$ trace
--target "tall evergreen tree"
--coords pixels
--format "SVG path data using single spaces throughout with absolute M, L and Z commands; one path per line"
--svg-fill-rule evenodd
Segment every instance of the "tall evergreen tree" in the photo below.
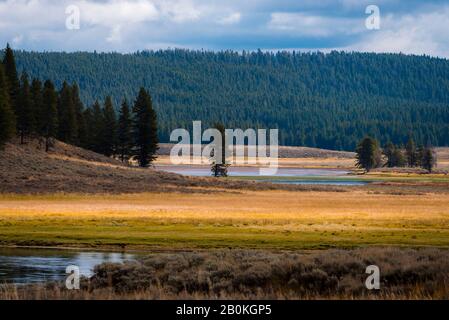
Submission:
M 14 135 L 16 127 L 15 116 L 13 111 L 10 105 L 10 101 L 7 81 L 3 66 L 4 65 L 0 64 L 0 147 Z
M 404 156 L 402 150 L 394 145 L 393 143 L 389 142 L 388 142 L 384 148 L 383 153 L 387 159 L 385 166 L 390 167 L 400 167 L 404 166 L 405 162 Z
M 86 149 L 93 150 L 94 149 L 93 142 L 93 137 L 94 133 L 93 130 L 94 122 L 92 109 L 93 108 L 89 107 L 83 111 L 83 124 L 85 127 L 85 135 L 83 139 L 81 147 L 82 147 Z
M 157 122 L 157 117 L 152 105 L 151 97 L 147 91 L 141 87 L 133 108 L 134 120 L 133 127 L 135 148 L 134 149 L 134 154 L 138 162 L 141 167 L 148 167 L 156 157 L 156 153 L 158 149 Z
M 13 51 L 7 43 L 5 51 L 3 62 L 4 70 L 7 80 L 11 107 L 16 114 L 17 117 L 17 114 L 20 85 Z
M 107 156 L 111 156 L 114 154 L 116 145 L 116 130 L 117 122 L 115 113 L 111 97 L 107 95 L 105 102 L 103 111 L 104 115 L 104 137 L 103 154 Z
M 423 149 L 421 164 L 422 168 L 426 169 L 429 173 L 432 173 L 433 168 L 436 166 L 436 156 L 434 151 L 431 147 L 427 147 Z
M 35 125 L 35 129 L 36 133 L 43 135 L 43 124 L 45 120 L 46 115 L 43 109 L 42 85 L 41 81 L 37 79 L 33 79 L 31 84 L 31 88 L 30 90 L 31 94 L 32 108 L 34 116 Z
M 367 173 L 372 169 L 380 165 L 380 152 L 377 140 L 368 136 L 367 136 L 359 143 L 356 149 L 356 158 L 357 160 L 356 165 L 360 168 L 365 169 Z
M 422 161 L 425 149 L 423 145 L 419 145 L 416 149 L 416 166 L 422 167 Z
M 216 177 L 226 177 L 228 174 L 228 169 L 229 165 L 226 161 L 226 154 L 225 147 L 226 149 L 225 136 L 225 128 L 223 124 L 219 123 L 216 123 L 212 126 L 219 131 L 221 135 L 221 141 L 214 141 L 215 144 L 220 144 L 219 148 L 215 148 L 219 150 L 221 154 L 217 155 L 211 155 L 216 158 L 215 159 L 212 164 L 211 169 L 212 174 Z M 219 156 L 219 161 L 217 161 Z
M 417 157 L 416 146 L 414 141 L 413 138 L 410 137 L 407 143 L 406 147 L 406 151 L 407 163 L 409 167 L 416 167 L 417 165 Z
M 132 121 L 129 106 L 125 98 L 121 105 L 118 122 L 117 131 L 117 153 L 119 156 L 121 161 L 124 162 L 128 160 L 132 152 L 133 143 L 132 128 Z
M 76 142 L 77 145 L 82 146 L 86 144 L 87 134 L 87 129 L 85 121 L 83 117 L 84 107 L 80 97 L 79 88 L 77 84 L 73 83 L 71 88 L 72 90 L 71 94 L 72 96 L 74 110 L 76 118 L 77 128 L 77 137 Z
M 58 117 L 59 129 L 58 138 L 62 141 L 73 144 L 76 144 L 78 141 L 78 128 L 77 117 L 75 109 L 74 102 L 72 94 L 72 89 L 65 80 L 60 91 L 58 102 Z
M 104 138 L 105 126 L 104 113 L 100 104 L 97 100 L 92 107 L 92 123 L 90 124 L 91 136 L 91 142 L 92 150 L 98 153 L 104 153 Z
M 45 142 L 46 152 L 50 151 L 49 150 L 51 139 L 57 136 L 58 132 L 58 117 L 57 104 L 58 102 L 57 93 L 53 84 L 50 80 L 45 81 L 42 96 L 42 111 L 43 115 L 41 119 L 41 133 L 45 138 Z
M 390 140 L 385 146 L 383 149 L 383 153 L 387 159 L 385 166 L 390 167 L 394 167 L 394 153 L 396 148 L 392 142 Z
M 25 136 L 29 135 L 33 133 L 35 129 L 35 113 L 33 109 L 33 105 L 28 76 L 26 73 L 23 73 L 21 77 L 21 84 L 19 93 L 19 97 L 17 107 L 17 126 L 20 136 L 21 145 L 25 143 Z

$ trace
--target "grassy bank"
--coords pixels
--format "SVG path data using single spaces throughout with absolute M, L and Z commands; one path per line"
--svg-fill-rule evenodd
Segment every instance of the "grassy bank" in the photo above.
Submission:
M 287 191 L 229 192 L 206 194 L 151 193 L 120 195 L 43 195 L 39 196 L 4 195 L 0 196 L 0 244 L 5 245 L 68 246 L 89 247 L 113 246 L 120 248 L 159 248 L 172 249 L 195 248 L 224 248 L 303 249 L 384 245 L 405 246 L 428 246 L 449 247 L 449 198 L 446 193 L 410 194 L 379 194 L 357 189 L 349 192 L 291 192 Z

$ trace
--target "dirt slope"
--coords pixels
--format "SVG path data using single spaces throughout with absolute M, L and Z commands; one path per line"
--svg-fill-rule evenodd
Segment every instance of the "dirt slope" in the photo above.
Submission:
M 22 146 L 16 141 L 6 144 L 5 148 L 0 151 L 0 193 L 36 193 L 59 192 L 84 192 L 88 193 L 99 192 L 138 192 L 159 190 L 163 191 L 175 187 L 188 187 L 194 185 L 188 178 L 173 174 L 160 172 L 152 169 L 131 168 L 123 165 L 119 161 L 76 147 L 57 141 L 54 147 L 50 152 L 46 153 L 43 145 L 37 140 L 33 140 Z

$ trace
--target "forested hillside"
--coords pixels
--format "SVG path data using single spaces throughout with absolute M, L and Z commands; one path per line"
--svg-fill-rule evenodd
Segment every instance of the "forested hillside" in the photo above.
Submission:
M 85 104 L 91 105 L 97 97 L 112 95 L 115 106 L 119 106 L 123 96 L 130 100 L 136 96 L 138 88 L 142 85 L 151 93 L 158 117 L 160 141 L 166 142 L 172 129 L 190 126 L 192 120 L 202 120 L 205 127 L 219 120 L 229 128 L 279 128 L 281 144 L 337 149 L 354 150 L 357 142 L 366 134 L 370 134 L 384 144 L 389 140 L 396 144 L 405 143 L 411 133 L 418 144 L 449 145 L 449 60 L 392 54 L 342 53 L 334 52 L 329 54 L 313 53 L 302 54 L 281 52 L 277 54 L 257 52 L 239 54 L 235 52 L 211 52 L 180 50 L 168 50 L 121 55 L 117 53 L 49 53 L 15 52 L 18 71 L 26 70 L 31 77 L 50 79 L 60 88 L 62 80 L 79 84 L 81 98 Z

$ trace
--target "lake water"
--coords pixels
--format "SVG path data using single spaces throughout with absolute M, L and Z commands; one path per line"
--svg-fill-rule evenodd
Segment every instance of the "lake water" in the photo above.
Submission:
M 286 184 L 322 185 L 340 185 L 355 186 L 364 185 L 368 183 L 367 181 L 358 180 L 348 175 L 351 171 L 335 169 L 309 169 L 282 167 L 278 168 L 276 175 L 267 177 L 267 179 L 263 179 L 264 176 L 260 175 L 259 168 L 257 167 L 241 167 L 231 166 L 228 172 L 229 176 L 240 177 L 255 177 L 257 181 Z M 210 167 L 206 166 L 182 165 L 157 165 L 156 169 L 169 172 L 192 176 L 211 176 Z
M 277 169 L 276 177 L 303 177 L 312 176 L 316 177 L 329 176 L 343 176 L 349 174 L 350 172 L 346 170 L 326 169 L 310 169 L 294 168 L 282 167 Z M 169 172 L 192 176 L 211 176 L 211 171 L 210 167 L 206 166 L 182 165 L 156 165 L 156 169 Z M 244 177 L 255 176 L 261 176 L 258 167 L 241 167 L 231 166 L 228 171 L 229 176 L 240 176 Z
M 120 263 L 129 260 L 135 259 L 135 255 L 124 253 L 102 252 L 83 251 L 73 250 L 45 249 L 9 248 L 0 248 L 0 283 L 11 283 L 18 284 L 44 282 L 49 281 L 63 280 L 68 276 L 65 273 L 66 267 L 70 265 L 77 265 L 80 269 L 80 274 L 86 276 L 92 276 L 94 266 L 105 262 Z

